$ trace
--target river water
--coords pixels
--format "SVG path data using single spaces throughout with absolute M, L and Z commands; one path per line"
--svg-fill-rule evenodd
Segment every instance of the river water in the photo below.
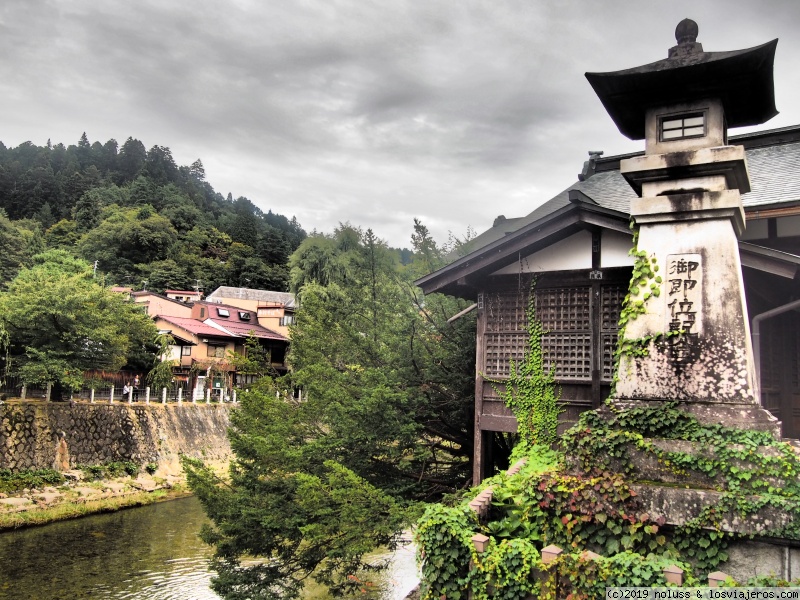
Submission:
M 71 600 L 75 599 L 170 600 L 220 600 L 208 586 L 212 575 L 206 563 L 212 551 L 196 537 L 200 527 L 207 519 L 198 500 L 191 497 L 182 499 L 25 529 L 0 533 L 0 600 Z M 393 555 L 390 569 L 383 575 L 384 600 L 401 600 L 416 584 L 416 573 L 413 549 L 405 545 Z M 307 600 L 328 598 L 323 589 L 310 588 L 306 596 Z

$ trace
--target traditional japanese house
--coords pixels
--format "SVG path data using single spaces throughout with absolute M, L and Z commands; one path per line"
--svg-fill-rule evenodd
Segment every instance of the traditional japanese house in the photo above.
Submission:
M 499 398 L 492 382 L 508 378 L 511 361 L 521 359 L 527 347 L 526 312 L 532 288 L 535 295 L 536 317 L 543 323 L 545 356 L 562 390 L 564 428 L 583 411 L 599 406 L 611 391 L 619 316 L 632 271 L 630 219 L 631 202 L 640 196 L 620 171 L 620 162 L 646 153 L 602 158 L 602 152 L 591 152 L 576 182 L 522 218 L 496 217 L 493 226 L 472 241 L 458 260 L 416 281 L 425 293 L 439 292 L 475 301 L 477 310 L 474 483 L 492 472 L 492 440 L 497 433 L 517 431 L 516 419 Z M 747 222 L 738 244 L 748 315 L 752 331 L 760 403 L 782 421 L 783 437 L 800 438 L 800 320 L 795 312 L 800 306 L 800 125 L 729 137 L 726 128 L 763 122 L 775 114 L 771 66 L 777 40 L 747 51 L 711 53 L 689 38 L 679 42 L 673 64 L 663 60 L 637 69 L 626 89 L 614 87 L 622 78 L 604 80 L 612 87 L 602 90 L 602 74 L 587 75 L 623 134 L 634 139 L 645 139 L 645 111 L 664 100 L 651 95 L 669 89 L 671 103 L 690 103 L 705 99 L 710 90 L 703 87 L 712 68 L 726 76 L 720 146 L 743 146 L 750 186 L 739 187 Z M 701 110 L 690 111 L 681 119 L 679 135 L 709 135 L 709 129 L 703 120 L 698 127 L 691 119 L 706 114 Z M 683 166 L 674 163 L 666 169 L 673 178 Z M 655 90 L 653 74 L 660 70 L 662 79 Z M 665 86 L 664 69 L 673 69 Z

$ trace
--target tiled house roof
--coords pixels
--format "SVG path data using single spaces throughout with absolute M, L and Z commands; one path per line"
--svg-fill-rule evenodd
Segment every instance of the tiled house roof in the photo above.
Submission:
M 258 338 L 288 341 L 286 337 L 269 329 L 256 324 L 243 323 L 239 322 L 225 322 L 215 321 L 216 324 L 222 327 L 233 335 L 245 338 L 251 335 Z
M 795 143 L 751 149 L 747 151 L 746 156 L 750 173 L 752 191 L 742 196 L 744 206 L 746 210 L 761 206 L 800 201 L 800 141 Z
M 177 326 L 193 334 L 203 336 L 230 337 L 228 334 L 202 321 L 191 318 L 177 317 L 162 315 L 157 316 L 162 320 Z
M 288 342 L 288 338 L 275 331 L 258 324 L 256 313 L 231 305 L 206 301 L 198 304 L 209 309 L 208 317 L 202 322 L 234 337 L 246 338 L 252 335 L 257 338 L 283 341 Z M 220 310 L 227 311 L 228 316 L 220 316 Z M 246 316 L 243 320 L 242 315 Z
M 289 342 L 285 336 L 257 324 L 239 320 L 234 311 L 240 311 L 235 307 L 230 307 L 231 319 L 219 318 L 209 318 L 202 321 L 194 318 L 186 318 L 161 315 L 157 318 L 182 328 L 190 333 L 200 336 L 227 337 L 232 338 L 246 338 L 252 335 L 257 338 Z
M 733 145 L 742 144 L 745 148 L 752 190 L 741 197 L 746 212 L 752 212 L 759 207 L 780 204 L 800 203 L 800 125 L 731 137 L 729 143 Z M 570 205 L 569 194 L 570 190 L 578 190 L 601 207 L 628 214 L 631 200 L 636 197 L 636 193 L 620 174 L 619 163 L 621 159 L 644 154 L 641 152 L 627 155 L 602 158 L 597 161 L 597 171 L 583 181 L 576 182 L 523 217 L 498 221 L 495 226 L 476 237 L 466 247 L 466 252 L 473 252 L 524 227 Z
M 232 298 L 271 303 L 281 304 L 289 308 L 294 307 L 295 303 L 295 296 L 291 293 L 237 287 L 221 286 L 208 295 L 206 300 L 214 302 Z

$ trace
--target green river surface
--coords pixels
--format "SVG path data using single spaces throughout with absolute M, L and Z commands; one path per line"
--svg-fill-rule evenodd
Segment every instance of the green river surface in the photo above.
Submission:
M 197 538 L 200 527 L 207 519 L 198 500 L 190 497 L 121 511 L 54 523 L 44 526 L 0 533 L 0 600 L 67 600 L 80 599 L 169 600 L 220 600 L 208 586 L 212 575 L 206 563 L 212 551 Z M 391 557 L 391 566 L 382 576 L 383 600 L 402 600 L 416 584 L 417 578 L 413 547 L 401 546 Z M 329 597 L 323 589 L 310 587 L 305 598 L 321 599 Z

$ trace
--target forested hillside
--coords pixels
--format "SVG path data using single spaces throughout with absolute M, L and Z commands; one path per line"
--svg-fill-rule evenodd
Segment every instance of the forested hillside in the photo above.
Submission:
M 199 287 L 209 292 L 221 285 L 240 286 L 285 291 L 289 282 L 287 259 L 307 235 L 295 218 L 270 211 L 264 213 L 247 198 L 222 197 L 207 181 L 200 158 L 189 166 L 177 166 L 169 148 L 157 145 L 147 150 L 141 141 L 130 137 L 120 146 L 116 140 L 90 142 L 84 132 L 77 145 L 50 144 L 39 146 L 26 142 L 12 149 L 0 142 L 0 291 L 5 288 L 21 267 L 28 265 L 33 254 L 56 247 L 96 264 L 98 277 L 104 277 L 106 284 L 116 284 L 158 291 Z

